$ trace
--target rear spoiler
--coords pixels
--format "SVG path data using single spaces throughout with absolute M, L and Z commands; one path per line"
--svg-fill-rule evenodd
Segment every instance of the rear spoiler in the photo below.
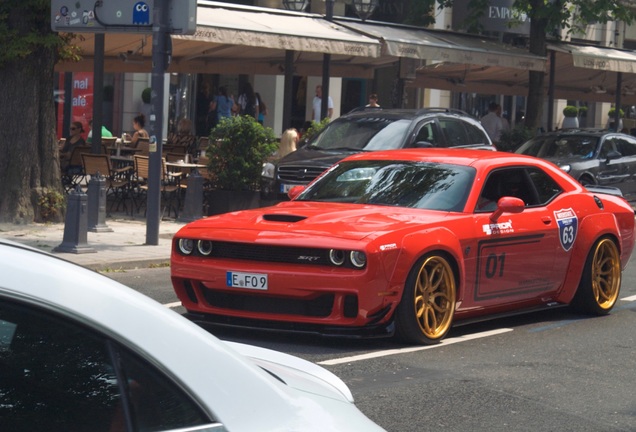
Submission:
M 621 190 L 615 187 L 608 186 L 588 185 L 584 185 L 585 189 L 592 193 L 597 193 L 623 197 Z

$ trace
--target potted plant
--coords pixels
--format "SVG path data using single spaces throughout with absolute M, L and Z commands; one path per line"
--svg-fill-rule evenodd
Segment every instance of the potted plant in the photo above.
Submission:
M 579 127 L 578 116 L 579 111 L 578 107 L 569 105 L 563 109 L 563 113 L 564 117 L 562 124 L 562 129 L 577 128 Z
M 607 128 L 615 131 L 619 131 L 620 132 L 623 128 L 623 123 L 624 111 L 620 108 L 618 112 L 619 116 L 619 121 L 618 128 L 616 128 L 615 123 L 616 108 L 612 107 L 608 112 L 608 119 Z
M 141 94 L 142 102 L 145 104 L 150 104 L 151 102 L 151 97 L 152 91 L 150 87 L 145 87 Z
M 149 87 L 145 87 L 141 93 L 141 98 L 142 102 L 139 111 L 144 114 L 147 120 L 149 119 L 152 111 L 151 98 L 152 100 L 152 89 Z
M 210 133 L 210 144 L 206 150 L 207 166 L 208 171 L 211 175 L 210 184 L 212 191 L 210 202 L 209 214 L 217 214 L 247 208 L 259 207 L 260 186 L 263 163 L 278 149 L 278 141 L 272 129 L 259 124 L 252 116 L 236 116 L 222 119 Z

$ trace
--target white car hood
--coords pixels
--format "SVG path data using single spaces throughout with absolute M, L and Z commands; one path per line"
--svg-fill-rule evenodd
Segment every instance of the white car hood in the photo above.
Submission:
M 228 341 L 223 341 L 244 356 L 249 358 L 262 368 L 283 381 L 287 385 L 298 390 L 351 403 L 355 402 L 353 396 L 344 382 L 331 372 L 315 364 L 297 357 L 265 348 Z

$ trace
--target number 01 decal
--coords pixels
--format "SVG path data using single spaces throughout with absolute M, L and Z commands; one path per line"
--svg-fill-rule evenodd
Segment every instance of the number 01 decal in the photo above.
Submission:
M 503 277 L 504 273 L 505 261 L 505 253 L 499 255 L 493 254 L 489 254 L 486 259 L 485 277 L 489 278 L 498 277 Z

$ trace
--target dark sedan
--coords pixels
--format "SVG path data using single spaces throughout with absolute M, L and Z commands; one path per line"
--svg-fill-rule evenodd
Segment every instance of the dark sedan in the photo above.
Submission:
M 626 198 L 633 199 L 636 192 L 636 138 L 632 136 L 607 130 L 587 129 L 589 130 L 568 130 L 552 132 L 538 136 L 527 142 L 517 149 L 515 153 L 530 155 L 551 161 L 584 185 L 590 185 L 611 186 L 619 188 Z

